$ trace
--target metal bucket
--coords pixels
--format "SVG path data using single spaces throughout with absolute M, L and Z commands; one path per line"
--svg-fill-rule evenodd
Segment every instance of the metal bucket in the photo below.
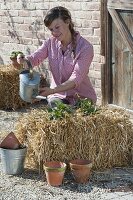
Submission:
M 1 160 L 2 168 L 2 172 L 5 174 L 14 175 L 21 174 L 24 170 L 24 163 L 26 155 L 27 149 L 25 146 L 24 148 L 20 149 L 13 150 L 9 149 L 0 148 Z
M 37 97 L 36 96 L 38 95 L 40 80 L 40 76 L 39 73 L 34 71 L 34 73 L 33 71 L 31 75 L 30 70 L 25 70 L 21 72 L 19 76 L 20 78 L 20 83 L 19 92 L 20 96 L 24 101 L 28 102 L 32 102 L 33 99 Z

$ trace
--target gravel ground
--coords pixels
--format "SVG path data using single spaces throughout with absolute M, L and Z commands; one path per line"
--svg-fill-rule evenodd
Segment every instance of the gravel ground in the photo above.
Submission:
M 123 168 L 115 168 L 108 170 L 96 172 L 92 172 L 90 179 L 87 184 L 78 184 L 74 182 L 73 178 L 70 173 L 65 174 L 64 182 L 63 182 L 62 186 L 58 187 L 53 187 L 48 185 L 46 181 L 45 175 L 40 174 L 36 171 L 29 169 L 25 169 L 24 173 L 18 176 L 6 175 L 2 174 L 2 167 L 0 162 L 0 200 L 49 200 L 92 200 L 133 200 L 133 167 Z M 0 132 L 13 131 L 15 127 L 15 123 L 20 115 L 23 113 L 27 114 L 27 110 L 23 109 L 15 112 L 11 111 L 0 111 Z
M 108 170 L 101 172 L 93 172 L 90 178 L 90 181 L 86 184 L 79 184 L 75 183 L 71 175 L 69 174 L 65 174 L 64 182 L 63 182 L 62 186 L 58 187 L 53 187 L 48 185 L 44 175 L 40 175 L 35 171 L 29 169 L 25 169 L 24 173 L 18 176 L 6 175 L 1 174 L 0 179 L 0 194 L 1 192 L 0 199 L 3 200 L 19 200 L 17 199 L 24 200 L 64 200 L 103 200 L 129 200 L 133 199 L 133 168 L 113 168 L 115 169 Z

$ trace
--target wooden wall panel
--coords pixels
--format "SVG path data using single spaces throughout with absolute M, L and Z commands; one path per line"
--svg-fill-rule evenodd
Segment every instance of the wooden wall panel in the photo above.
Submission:
M 120 34 L 114 22 L 112 22 L 113 24 L 112 33 L 112 73 L 113 79 L 112 83 L 113 87 L 113 104 L 119 105 L 129 109 L 133 109 L 133 63 L 133 55 L 132 53 L 126 45 L 126 44 Z M 127 26 L 130 31 L 131 35 L 133 35 L 133 25 L 132 20 L 133 16 L 131 12 L 123 12 L 121 11 L 120 13 Z
M 107 1 L 101 0 L 101 6 L 104 6 L 101 10 L 102 14 L 101 15 L 103 20 L 101 28 L 103 27 L 105 22 L 105 27 L 101 31 L 103 39 L 101 39 L 102 45 L 101 54 L 105 56 L 105 63 L 102 67 L 102 74 L 101 79 L 103 79 L 102 84 L 102 89 L 103 101 L 102 99 L 103 104 L 112 104 L 123 107 L 130 110 L 133 110 L 133 0 L 109 0 Z
M 108 0 L 107 7 L 108 5 L 108 8 L 116 9 L 120 9 L 129 10 L 133 9 L 133 0 Z

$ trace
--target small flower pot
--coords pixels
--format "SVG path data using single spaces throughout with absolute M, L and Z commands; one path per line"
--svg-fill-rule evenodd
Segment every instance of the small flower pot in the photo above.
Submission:
M 70 167 L 74 180 L 78 183 L 87 183 L 89 179 L 91 171 L 92 166 L 92 162 L 89 160 L 80 159 L 76 159 L 69 162 Z
M 18 149 L 20 146 L 21 145 L 19 141 L 16 137 L 14 133 L 12 132 L 10 132 L 4 139 L 1 143 L 0 146 L 0 148 L 11 149 Z
M 22 65 L 17 62 L 17 58 L 9 58 L 11 59 L 11 63 L 15 69 L 20 70 L 22 67 Z
M 44 164 L 44 168 L 46 176 L 47 181 L 49 185 L 54 186 L 60 186 L 62 183 L 64 178 L 64 174 L 66 169 L 66 164 L 62 162 L 56 161 L 49 161 L 51 162 L 47 162 Z

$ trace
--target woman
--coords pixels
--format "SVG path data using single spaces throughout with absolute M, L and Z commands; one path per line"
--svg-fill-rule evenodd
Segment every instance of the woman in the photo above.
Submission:
M 48 101 L 51 106 L 54 105 L 55 100 L 59 100 L 65 103 L 75 105 L 78 98 L 86 98 L 91 99 L 95 104 L 96 100 L 96 94 L 92 86 L 88 76 L 89 71 L 89 67 L 92 61 L 93 57 L 93 46 L 78 33 L 74 29 L 74 25 L 72 21 L 70 12 L 66 8 L 59 6 L 60 7 L 55 7 L 50 10 L 47 14 L 44 20 L 44 24 L 50 30 L 52 37 L 46 40 L 39 49 L 38 49 L 32 54 L 25 57 L 31 62 L 32 66 L 36 66 L 43 62 L 47 57 L 49 61 L 49 65 L 52 77 L 51 78 L 51 83 L 50 88 L 46 87 L 40 89 L 40 95 L 47 96 Z M 23 64 L 24 59 L 18 56 L 18 62 Z

